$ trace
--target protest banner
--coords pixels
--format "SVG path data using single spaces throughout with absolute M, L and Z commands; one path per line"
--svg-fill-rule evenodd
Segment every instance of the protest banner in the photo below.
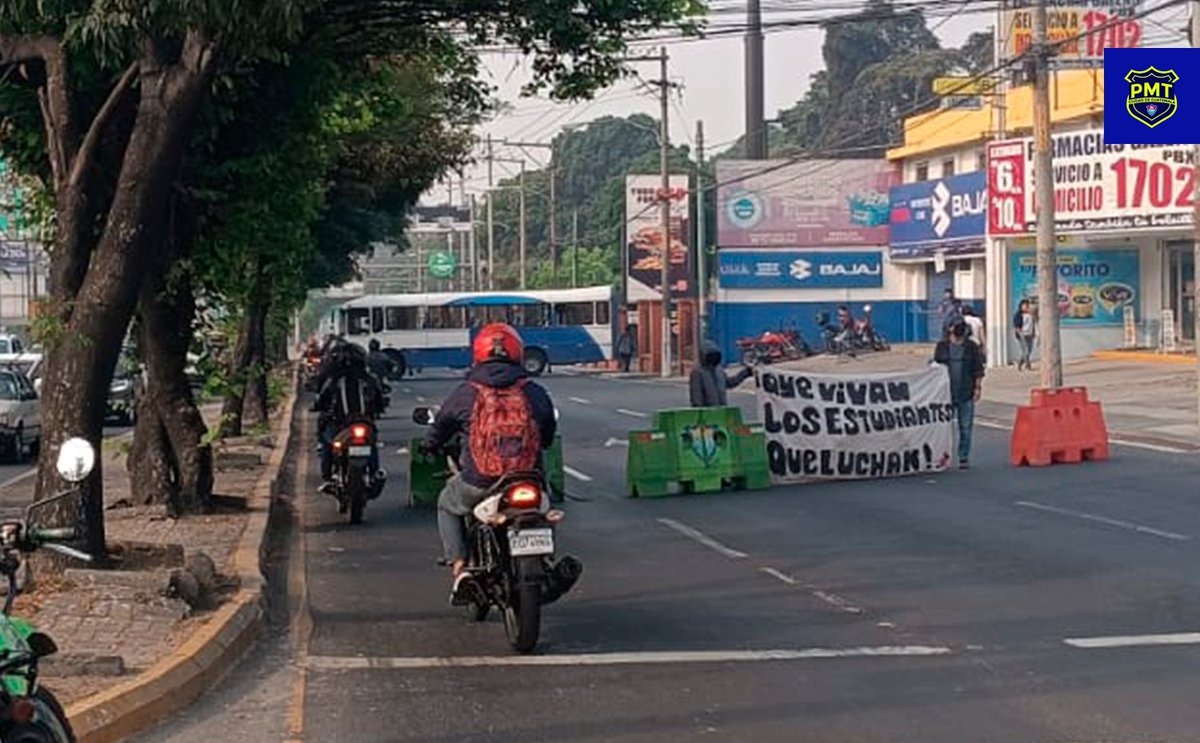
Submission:
M 951 464 L 955 415 L 950 393 L 949 375 L 944 367 L 933 366 L 915 371 L 885 374 L 831 375 L 778 370 L 760 371 L 757 376 L 757 401 L 766 432 L 769 463 L 774 483 L 792 483 L 818 479 L 864 479 L 911 475 L 947 470 Z

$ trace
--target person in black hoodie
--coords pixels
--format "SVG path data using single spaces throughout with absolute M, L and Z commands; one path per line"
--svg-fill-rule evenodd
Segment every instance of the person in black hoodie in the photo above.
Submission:
M 722 351 L 712 340 L 705 340 L 702 346 L 701 364 L 692 370 L 689 382 L 690 402 L 692 407 L 722 407 L 728 405 L 727 389 L 736 387 L 752 375 L 752 371 L 748 367 L 744 367 L 736 374 L 728 375 L 722 366 Z
M 438 452 L 457 435 L 462 434 L 460 471 L 448 481 L 438 499 L 438 526 L 446 559 L 451 567 L 454 581 L 451 596 L 451 604 L 463 604 L 469 599 L 461 585 L 468 576 L 464 571 L 468 554 L 463 519 L 488 495 L 490 488 L 507 472 L 487 471 L 497 463 L 527 460 L 525 464 L 542 470 L 541 451 L 552 447 L 557 425 L 554 406 L 546 390 L 530 380 L 522 364 L 524 350 L 523 341 L 515 329 L 503 323 L 493 323 L 480 330 L 473 343 L 473 367 L 464 383 L 453 391 L 439 410 L 422 446 L 426 452 Z M 518 440 L 501 440 L 493 434 L 486 440 L 479 436 L 472 446 L 470 437 L 473 427 L 477 433 L 491 423 L 473 420 L 478 410 L 506 408 L 504 427 Z M 522 398 L 514 411 L 511 392 L 516 389 Z M 526 428 L 531 441 L 522 441 L 521 428 Z M 505 452 L 490 450 L 502 446 Z M 476 462 L 480 456 L 487 462 Z

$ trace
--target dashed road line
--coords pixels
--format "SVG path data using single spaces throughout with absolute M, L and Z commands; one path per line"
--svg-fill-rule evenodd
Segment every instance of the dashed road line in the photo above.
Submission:
M 582 482 L 591 482 L 594 478 L 584 473 L 564 464 L 563 469 L 564 473 Z
M 691 527 L 675 520 L 667 518 L 659 518 L 658 522 L 682 535 L 731 559 L 746 559 L 747 554 L 729 547 Z
M 1200 644 L 1200 632 L 1187 632 L 1183 633 L 1138 635 L 1080 638 L 1069 638 L 1062 640 L 1067 646 L 1083 649 L 1104 649 L 1145 646 L 1188 645 Z
M 584 398 L 578 397 L 569 397 L 568 399 L 573 402 L 584 405 L 590 405 L 593 403 L 589 400 Z
M 1033 509 L 1064 516 L 1071 517 L 1093 522 L 1174 541 L 1185 541 L 1190 540 L 1190 536 L 1182 534 L 1158 529 L 1130 522 L 1094 514 L 1028 501 L 1016 501 L 1015 506 Z
M 642 412 L 630 410 L 622 408 L 618 408 L 615 412 L 628 416 L 639 418 L 649 418 L 648 414 Z
M 771 567 L 761 567 L 759 571 L 773 577 L 788 585 L 795 585 L 800 581 Z
M 306 668 L 315 671 L 400 670 L 517 666 L 531 667 L 548 666 L 596 666 L 795 661 L 830 659 L 898 657 L 935 657 L 952 655 L 953 649 L 943 646 L 900 645 L 854 647 L 748 650 L 666 651 L 622 652 L 553 655 L 406 657 L 310 656 L 306 660 Z
M 618 439 L 610 437 L 606 441 L 604 445 L 605 448 L 611 448 L 615 446 L 621 446 L 628 447 L 629 445 L 628 440 Z

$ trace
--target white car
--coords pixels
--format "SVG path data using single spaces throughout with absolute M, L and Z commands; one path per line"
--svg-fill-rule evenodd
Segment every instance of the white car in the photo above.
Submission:
M 37 393 L 26 376 L 18 371 L 0 367 L 0 450 L 10 461 L 19 462 L 36 455 L 40 448 L 41 440 L 41 404 Z

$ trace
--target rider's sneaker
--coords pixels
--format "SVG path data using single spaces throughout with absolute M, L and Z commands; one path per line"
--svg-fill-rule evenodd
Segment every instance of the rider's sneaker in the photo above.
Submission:
M 473 587 L 472 578 L 469 573 L 464 572 L 456 576 L 453 583 L 450 598 L 450 606 L 469 606 L 473 601 Z
M 326 480 L 319 485 L 318 492 L 325 494 L 333 494 L 334 490 L 334 483 L 330 480 Z

